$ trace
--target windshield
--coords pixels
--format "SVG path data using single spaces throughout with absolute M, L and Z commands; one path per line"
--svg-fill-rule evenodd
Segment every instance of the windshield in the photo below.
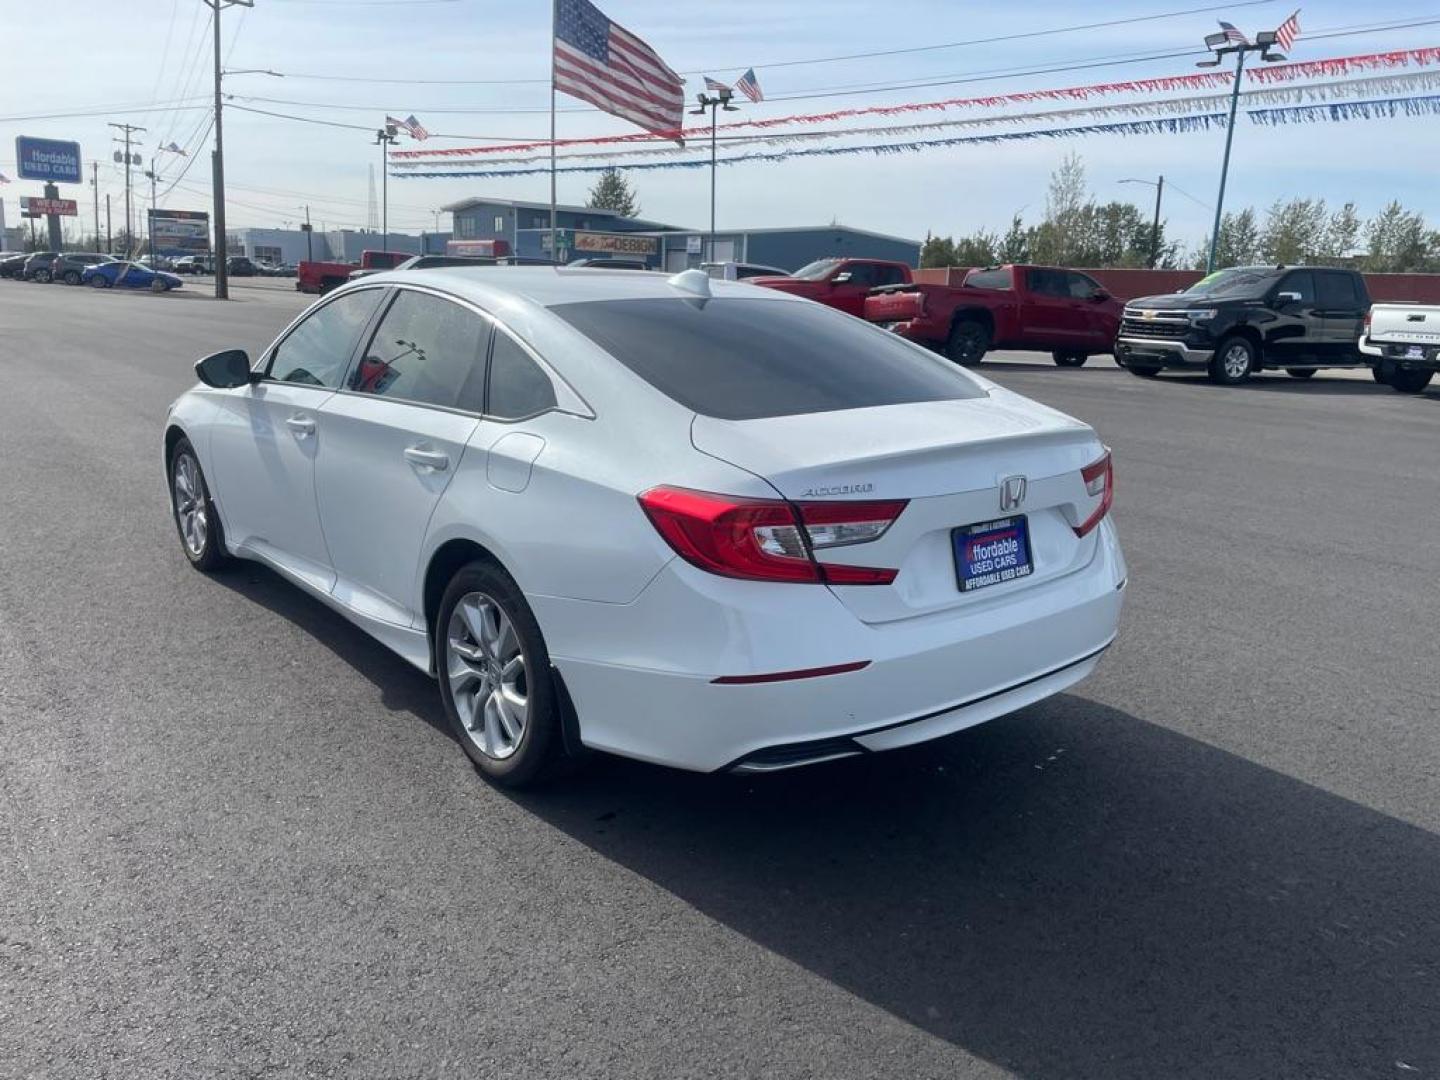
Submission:
M 794 278 L 804 280 L 821 280 L 839 265 L 840 259 L 827 258 L 814 261 L 789 275 Z
M 1186 293 L 1213 297 L 1258 295 L 1264 292 L 1273 279 L 1275 272 L 1272 268 L 1237 267 L 1211 273 L 1187 289 Z

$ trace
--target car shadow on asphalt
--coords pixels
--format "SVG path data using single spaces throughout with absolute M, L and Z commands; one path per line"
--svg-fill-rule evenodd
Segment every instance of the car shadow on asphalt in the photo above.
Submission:
M 1440 383 L 1419 394 L 1403 394 L 1367 379 L 1343 378 L 1326 378 L 1323 373 L 1309 379 L 1296 379 L 1283 374 L 1268 373 L 1254 377 L 1237 386 L 1225 386 L 1214 383 L 1204 374 L 1187 374 L 1167 373 L 1147 382 L 1219 393 L 1289 393 L 1318 396 L 1384 397 L 1398 399 L 1412 398 L 1440 400 Z
M 1026 1077 L 1137 1080 L 1274 1076 L 1336 1077 L 1435 1075 L 1440 1066 L 1436 983 L 1440 961 L 1440 837 L 1123 711 L 1066 693 L 1017 714 L 921 747 L 759 777 L 695 775 L 597 755 L 581 773 L 509 799 L 605 858 L 654 883 L 711 919 L 920 1029 Z M 432 680 L 266 569 L 247 564 L 215 579 L 304 628 L 379 689 L 385 706 L 450 733 Z

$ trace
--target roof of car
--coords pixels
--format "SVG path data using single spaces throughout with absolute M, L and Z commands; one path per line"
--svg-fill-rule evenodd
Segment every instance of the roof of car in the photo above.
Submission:
M 516 297 L 544 307 L 587 301 L 658 298 L 695 298 L 695 294 L 671 283 L 677 275 L 662 272 L 574 267 L 522 266 L 435 267 L 422 273 L 389 271 L 363 279 L 367 284 L 384 283 L 427 285 L 484 303 Z M 712 294 L 796 303 L 804 301 L 784 293 L 739 282 L 716 280 L 702 274 Z

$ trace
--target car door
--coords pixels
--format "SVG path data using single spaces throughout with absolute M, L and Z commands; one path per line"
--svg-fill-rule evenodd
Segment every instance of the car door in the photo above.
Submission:
M 322 446 L 315 473 L 319 514 L 335 570 L 334 597 L 361 615 L 408 628 L 419 616 L 413 591 L 420 552 L 432 512 L 455 473 L 483 406 L 485 353 L 491 332 L 491 321 L 475 309 L 439 293 L 416 288 L 398 288 L 337 393 L 319 407 L 317 417 Z
M 1026 269 L 1026 293 L 1021 306 L 1021 330 L 1027 346 L 1038 348 L 1083 347 L 1087 342 L 1087 322 L 1082 308 L 1071 299 L 1069 278 L 1066 271 L 1052 268 L 1034 267 Z
M 263 378 L 249 385 L 216 394 L 219 405 L 210 445 L 216 491 L 228 540 L 245 547 L 317 589 L 328 592 L 333 584 L 333 571 L 315 500 L 315 461 L 323 444 L 317 418 L 318 409 L 338 388 L 362 334 L 374 316 L 386 291 L 382 287 L 351 291 L 317 304 L 270 349 L 263 361 Z
M 1281 367 L 1293 364 L 1313 364 L 1321 362 L 1326 332 L 1325 317 L 1319 304 L 1314 271 L 1300 270 L 1285 274 L 1271 295 L 1270 304 L 1273 316 L 1264 334 L 1265 363 Z M 1295 294 L 1299 299 L 1281 300 L 1282 295 Z
M 1065 271 L 1067 291 L 1084 336 L 1083 347 L 1092 351 L 1109 352 L 1112 348 L 1118 325 L 1111 311 L 1112 305 L 1107 302 L 1108 295 L 1099 283 L 1087 275 L 1077 271 Z
M 875 283 L 875 266 L 859 262 L 851 262 L 843 265 L 831 278 L 831 296 L 825 301 L 831 306 L 855 316 L 862 316 L 865 298 Z
M 1358 340 L 1362 331 L 1364 315 L 1368 308 L 1368 299 L 1358 293 L 1356 276 L 1345 271 L 1319 271 L 1316 275 L 1318 280 L 1319 304 L 1322 309 L 1325 323 L 1323 355 L 1324 362 L 1341 365 L 1362 363 L 1364 359 L 1358 349 Z

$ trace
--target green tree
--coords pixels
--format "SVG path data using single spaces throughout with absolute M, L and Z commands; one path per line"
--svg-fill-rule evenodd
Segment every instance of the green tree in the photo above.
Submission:
M 1264 260 L 1277 264 L 1290 264 L 1317 261 L 1326 249 L 1327 231 L 1330 217 L 1324 199 L 1294 198 L 1287 201 L 1276 200 L 1267 212 L 1265 224 L 1261 234 L 1260 253 Z
M 955 244 L 949 237 L 941 237 L 928 234 L 922 247 L 919 264 L 921 268 L 940 268 L 958 265 L 955 259 Z
M 1323 255 L 1327 260 L 1339 262 L 1346 259 L 1355 252 L 1359 244 L 1362 223 L 1354 201 L 1346 203 L 1332 213 L 1326 227 L 1323 245 Z
M 1216 249 L 1215 269 L 1255 263 L 1260 257 L 1261 237 L 1254 210 L 1247 208 L 1238 212 L 1226 212 L 1222 217 Z M 1196 269 L 1206 268 L 1209 252 L 1209 237 L 1195 253 L 1192 263 Z
M 602 172 L 589 193 L 586 205 L 591 208 L 613 210 L 626 217 L 637 217 L 641 211 L 635 191 L 629 181 L 618 169 L 611 167 Z
M 1374 272 L 1402 272 L 1433 269 L 1437 262 L 1433 254 L 1439 237 L 1427 228 L 1423 215 L 1414 211 L 1408 211 L 1397 201 L 1393 201 L 1366 224 L 1365 233 L 1368 244 L 1368 253 L 1365 259 L 1365 269 Z
M 1012 219 L 1011 225 L 999 242 L 997 248 L 997 260 L 1003 263 L 1027 263 L 1030 258 L 1029 230 L 1025 228 L 1021 215 L 1017 213 Z
M 963 237 L 956 241 L 954 247 L 954 260 L 953 265 L 971 267 L 981 267 L 995 264 L 998 260 L 997 250 L 999 239 L 994 233 L 982 230 L 969 237 Z

